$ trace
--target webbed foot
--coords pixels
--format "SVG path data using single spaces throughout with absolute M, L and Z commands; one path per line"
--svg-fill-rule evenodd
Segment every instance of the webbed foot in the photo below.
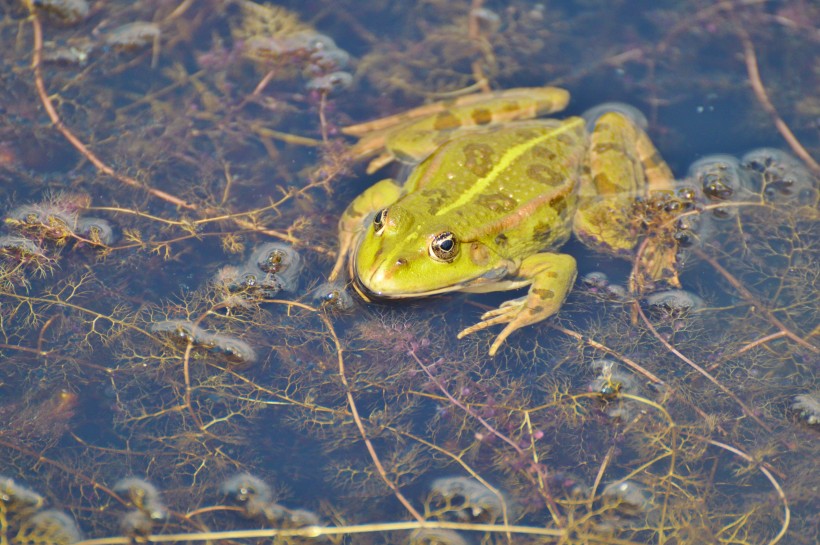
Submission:
M 556 313 L 560 308 L 573 285 L 577 271 L 576 262 L 572 256 L 561 254 L 541 253 L 525 258 L 517 274 L 526 278 L 533 278 L 528 295 L 504 302 L 499 308 L 484 313 L 478 323 L 461 331 L 458 335 L 459 339 L 497 324 L 507 323 L 505 327 L 497 336 L 490 347 L 489 355 L 494 356 L 507 337 L 519 328 L 542 321 Z

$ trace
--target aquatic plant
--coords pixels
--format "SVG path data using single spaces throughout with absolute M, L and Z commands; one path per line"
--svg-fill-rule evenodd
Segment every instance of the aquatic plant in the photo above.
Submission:
M 811 128 L 817 109 L 812 30 L 820 19 L 820 8 L 805 2 L 663 3 L 632 18 L 594 1 L 579 9 L 514 0 L 505 4 L 436 0 L 420 2 L 316 2 L 290 10 L 265 1 L 170 2 L 0 2 L 0 191 L 6 200 L 0 244 L 0 412 L 0 544 L 76 543 L 83 533 L 99 545 L 162 539 L 188 541 L 413 543 L 729 543 L 745 545 L 816 542 L 816 393 L 820 296 L 818 289 L 817 172 Z M 393 306 L 354 305 L 343 280 L 320 288 L 334 260 L 336 222 L 347 201 L 367 185 L 339 127 L 475 91 L 546 82 L 568 85 L 578 98 L 571 115 L 598 101 L 627 97 L 648 115 L 649 132 L 676 166 L 727 148 L 738 155 L 702 161 L 674 188 L 636 203 L 630 227 L 649 241 L 631 254 L 632 271 L 603 256 L 578 255 L 584 280 L 554 321 L 534 327 L 491 360 L 485 356 L 491 335 L 455 340 L 464 320 L 453 307 L 487 302 L 483 296 L 462 296 Z M 660 292 L 646 266 L 655 263 L 682 287 Z M 744 115 L 719 117 L 719 131 L 709 121 L 734 105 Z

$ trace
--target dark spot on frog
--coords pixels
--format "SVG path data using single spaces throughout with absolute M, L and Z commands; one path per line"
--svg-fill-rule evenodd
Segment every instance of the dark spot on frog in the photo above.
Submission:
M 478 242 L 471 243 L 470 252 L 470 257 L 472 262 L 478 266 L 482 266 L 486 265 L 489 261 L 489 253 L 486 247 L 482 244 Z
M 596 189 L 599 194 L 608 194 L 616 192 L 617 189 L 614 185 L 609 178 L 606 173 L 602 172 L 598 172 L 593 179 L 593 185 Z
M 490 194 L 482 195 L 476 198 L 476 203 L 494 212 L 508 212 L 514 209 L 518 204 L 516 200 L 508 196 L 501 193 Z
M 430 214 L 435 214 L 444 204 L 450 200 L 448 197 L 447 189 L 443 188 L 426 188 L 419 191 L 428 204 Z
M 559 217 L 563 215 L 567 208 L 567 200 L 563 194 L 559 194 L 552 198 L 549 202 L 550 207 L 554 210 Z
M 541 223 L 535 226 L 532 235 L 534 240 L 540 243 L 546 243 L 550 241 L 552 233 L 551 224 L 547 222 Z
M 556 187 L 563 183 L 564 176 L 549 166 L 544 164 L 532 164 L 528 166 L 526 173 L 528 177 L 532 180 L 552 187 Z
M 493 116 L 489 109 L 483 108 L 478 108 L 473 110 L 471 116 L 473 120 L 476 125 L 484 125 L 488 124 L 492 122 Z
M 534 159 L 539 160 L 552 161 L 556 159 L 556 154 L 547 146 L 541 145 L 537 145 L 533 147 L 531 152 Z
M 433 127 L 436 130 L 451 130 L 460 127 L 462 124 L 459 118 L 450 112 L 448 111 L 444 111 L 437 114 L 434 120 Z
M 507 236 L 503 233 L 500 233 L 495 237 L 494 242 L 500 247 L 505 247 L 507 244 L 508 240 Z
M 553 290 L 545 289 L 535 289 L 531 292 L 537 295 L 543 300 L 555 299 L 555 294 Z
M 619 152 L 623 153 L 625 151 L 622 145 L 610 142 L 601 142 L 592 147 L 595 153 L 601 154 L 612 151 Z
M 463 151 L 465 158 L 464 167 L 478 177 L 483 177 L 490 173 L 494 165 L 493 158 L 493 148 L 487 144 L 472 142 L 464 146 Z
M 509 101 L 504 103 L 504 105 L 499 109 L 507 112 L 512 112 L 520 110 L 521 108 L 517 101 Z

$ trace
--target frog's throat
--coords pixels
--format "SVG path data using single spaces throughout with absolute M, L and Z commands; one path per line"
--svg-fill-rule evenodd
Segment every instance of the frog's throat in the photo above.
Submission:
M 420 298 L 462 290 L 476 283 L 481 282 L 481 277 L 465 281 L 457 284 L 446 286 L 441 288 L 415 292 L 408 291 L 400 293 L 385 293 L 370 288 L 360 276 L 354 273 L 352 276 L 352 286 L 359 296 L 366 302 L 388 301 L 393 300 Z
M 352 285 L 357 294 L 367 303 L 382 301 L 394 301 L 404 299 L 420 298 L 457 291 L 482 291 L 478 286 L 485 284 L 492 284 L 497 275 L 495 270 L 486 273 L 478 277 L 456 284 L 436 289 L 427 290 L 422 292 L 407 292 L 399 294 L 387 294 L 378 292 L 370 289 L 358 276 L 354 275 Z

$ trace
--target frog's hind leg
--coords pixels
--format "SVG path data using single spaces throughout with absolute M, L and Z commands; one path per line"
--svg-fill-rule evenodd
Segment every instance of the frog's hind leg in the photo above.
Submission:
M 650 191 L 671 190 L 674 180 L 670 170 L 644 131 L 625 114 L 615 111 L 608 111 L 598 118 L 590 135 L 590 146 L 585 173 L 582 177 L 579 192 L 579 203 L 573 226 L 576 236 L 587 245 L 604 252 L 629 257 L 637 242 L 639 230 L 634 221 L 633 206 L 637 198 L 646 198 Z
M 615 102 L 610 102 L 594 107 L 582 114 L 587 123 L 593 144 L 593 156 L 597 153 L 594 148 L 596 141 L 605 144 L 619 141 L 625 143 L 624 156 L 631 160 L 635 157 L 640 163 L 645 176 L 645 188 L 648 192 L 672 190 L 674 185 L 673 174 L 646 133 L 648 121 L 641 111 L 631 105 Z M 617 156 L 611 159 L 618 160 Z
M 639 288 L 651 282 L 662 281 L 676 287 L 681 286 L 678 277 L 678 247 L 674 240 L 674 210 L 667 211 L 663 204 L 674 189 L 673 174 L 643 130 L 621 112 L 607 112 L 598 119 L 591 134 L 586 176 L 582 181 L 573 229 L 577 237 L 592 248 L 632 260 L 639 237 L 645 236 L 650 239 L 638 258 L 637 273 L 633 278 Z
M 482 314 L 480 322 L 463 330 L 458 334 L 459 338 L 494 325 L 503 323 L 507 324 L 495 339 L 490 348 L 489 353 L 493 357 L 501 345 L 509 335 L 518 329 L 543 320 L 558 312 L 574 283 L 577 271 L 575 259 L 571 255 L 550 253 L 539 253 L 528 257 L 523 261 L 517 275 L 531 284 L 527 295 L 504 302 L 499 308 Z M 522 282 L 505 282 L 498 283 L 499 289 L 512 289 L 521 286 Z

